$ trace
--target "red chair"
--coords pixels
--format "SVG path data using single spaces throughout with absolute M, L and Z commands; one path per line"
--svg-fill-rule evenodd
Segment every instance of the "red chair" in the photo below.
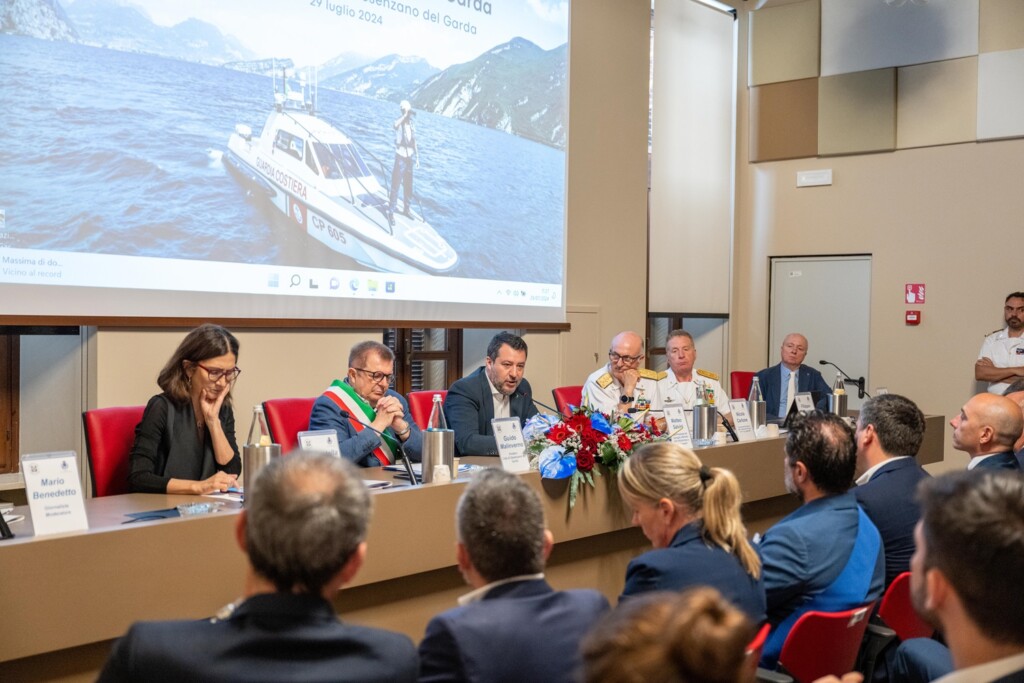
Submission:
M 840 676 L 853 670 L 874 606 L 874 602 L 857 608 L 840 612 L 825 612 L 811 611 L 804 614 L 796 621 L 785 640 L 779 658 L 779 666 L 800 683 L 810 683 L 822 677 L 830 675 Z
M 291 398 L 273 399 L 262 402 L 267 421 L 267 425 L 273 442 L 280 444 L 282 454 L 286 454 L 298 447 L 298 432 L 308 430 L 311 411 L 316 398 Z
M 440 395 L 443 403 L 447 394 L 447 390 L 425 390 L 410 392 L 407 397 L 411 416 L 420 429 L 427 429 L 433 402 L 433 395 Z
M 736 400 L 745 399 L 749 396 L 750 389 L 755 372 L 743 371 L 734 371 L 730 373 L 730 394 L 731 398 Z
M 91 474 L 93 497 L 102 497 L 128 493 L 129 454 L 134 443 L 136 427 L 141 421 L 146 406 L 130 406 L 95 409 L 82 413 L 87 455 Z
M 745 669 L 747 674 L 744 680 L 753 681 L 755 679 L 759 661 L 765 644 L 771 628 L 769 623 L 765 623 L 757 633 L 751 643 L 747 646 L 745 655 L 746 659 Z
M 553 388 L 552 393 L 555 405 L 559 413 L 566 415 L 570 413 L 573 407 L 579 407 L 582 400 L 582 385 L 580 386 L 570 386 Z
M 901 641 L 913 638 L 930 638 L 934 633 L 934 628 L 921 619 L 913 607 L 910 590 L 910 572 L 904 572 L 897 576 L 887 590 L 883 597 L 878 611 L 878 615 L 886 625 L 894 631 Z

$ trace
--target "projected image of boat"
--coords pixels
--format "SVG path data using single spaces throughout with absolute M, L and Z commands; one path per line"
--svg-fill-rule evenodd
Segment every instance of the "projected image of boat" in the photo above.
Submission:
M 424 218 L 421 210 L 389 212 L 389 195 L 384 183 L 388 177 L 383 163 L 349 136 L 317 114 L 315 84 L 304 79 L 298 89 L 289 88 L 289 77 L 283 74 L 279 80 L 275 75 L 275 106 L 258 137 L 246 124 L 238 124 L 229 138 L 225 163 L 264 193 L 276 207 L 318 241 L 372 269 L 397 273 L 444 273 L 457 266 L 458 255 Z M 376 166 L 379 176 L 370 171 L 366 158 Z

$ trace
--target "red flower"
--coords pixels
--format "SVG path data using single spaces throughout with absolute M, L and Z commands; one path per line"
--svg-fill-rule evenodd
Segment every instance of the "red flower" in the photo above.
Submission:
M 588 472 L 593 469 L 595 462 L 595 448 L 584 445 L 576 455 L 577 470 L 584 472 Z
M 629 437 L 626 433 L 620 433 L 617 442 L 620 449 L 625 452 L 629 452 L 633 448 L 633 444 Z
M 580 434 L 585 427 L 589 427 L 589 418 L 585 415 L 577 413 L 564 423 L 573 431 Z
M 559 423 L 550 428 L 546 434 L 547 438 L 557 444 L 560 444 L 572 434 L 571 430 L 563 423 Z
M 651 416 L 650 419 L 650 425 L 649 425 L 651 433 L 655 436 L 661 436 L 662 432 L 658 425 L 656 417 Z
M 580 433 L 582 443 L 595 445 L 602 443 L 607 439 L 607 435 L 594 429 L 589 425 L 585 425 Z

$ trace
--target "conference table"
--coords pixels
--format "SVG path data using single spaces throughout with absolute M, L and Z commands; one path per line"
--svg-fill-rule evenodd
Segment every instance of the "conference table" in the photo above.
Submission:
M 10 525 L 17 537 L 0 542 L 0 680 L 94 680 L 114 640 L 136 620 L 205 618 L 239 597 L 247 565 L 233 532 L 241 505 L 227 502 L 219 512 L 195 517 L 131 521 L 128 514 L 169 508 L 198 499 L 192 496 L 131 494 L 86 500 L 89 530 L 35 538 L 27 506 L 14 508 L 26 518 Z M 344 620 L 403 632 L 418 643 L 431 616 L 455 605 L 458 596 L 468 591 L 455 566 L 455 507 L 468 479 L 413 487 L 398 484 L 374 492 L 366 563 L 353 582 L 337 594 L 334 607 Z M 633 527 L 611 476 L 597 476 L 594 489 L 584 485 L 573 509 L 568 508 L 567 480 L 543 480 L 536 471 L 520 475 L 540 496 L 556 543 L 545 574 L 555 588 L 596 587 L 615 604 L 629 560 L 650 546 L 639 530 Z M 728 468 L 736 474 L 744 491 L 744 518 L 750 532 L 762 531 L 797 506 L 797 500 L 785 492 L 782 465 L 784 437 L 702 448 L 696 452 L 707 466 Z M 944 418 L 929 415 L 924 443 L 917 459 L 923 464 L 942 460 Z M 360 470 L 366 479 L 393 481 L 394 475 L 379 468 Z M 498 458 L 468 457 L 461 462 L 497 466 Z

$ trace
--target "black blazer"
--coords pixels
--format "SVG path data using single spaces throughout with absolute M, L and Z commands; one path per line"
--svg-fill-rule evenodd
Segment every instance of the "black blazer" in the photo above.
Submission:
M 455 431 L 455 449 L 461 455 L 498 455 L 497 448 L 491 425 L 494 414 L 493 401 L 490 382 L 485 373 L 485 368 L 481 367 L 469 375 L 456 381 L 449 389 L 444 404 L 444 411 L 449 427 Z M 510 398 L 510 414 L 524 422 L 538 412 L 532 401 L 532 389 L 524 377 L 515 393 Z
M 976 469 L 1006 469 L 1018 471 L 1022 468 L 1012 450 L 995 454 L 981 461 L 976 467 Z

